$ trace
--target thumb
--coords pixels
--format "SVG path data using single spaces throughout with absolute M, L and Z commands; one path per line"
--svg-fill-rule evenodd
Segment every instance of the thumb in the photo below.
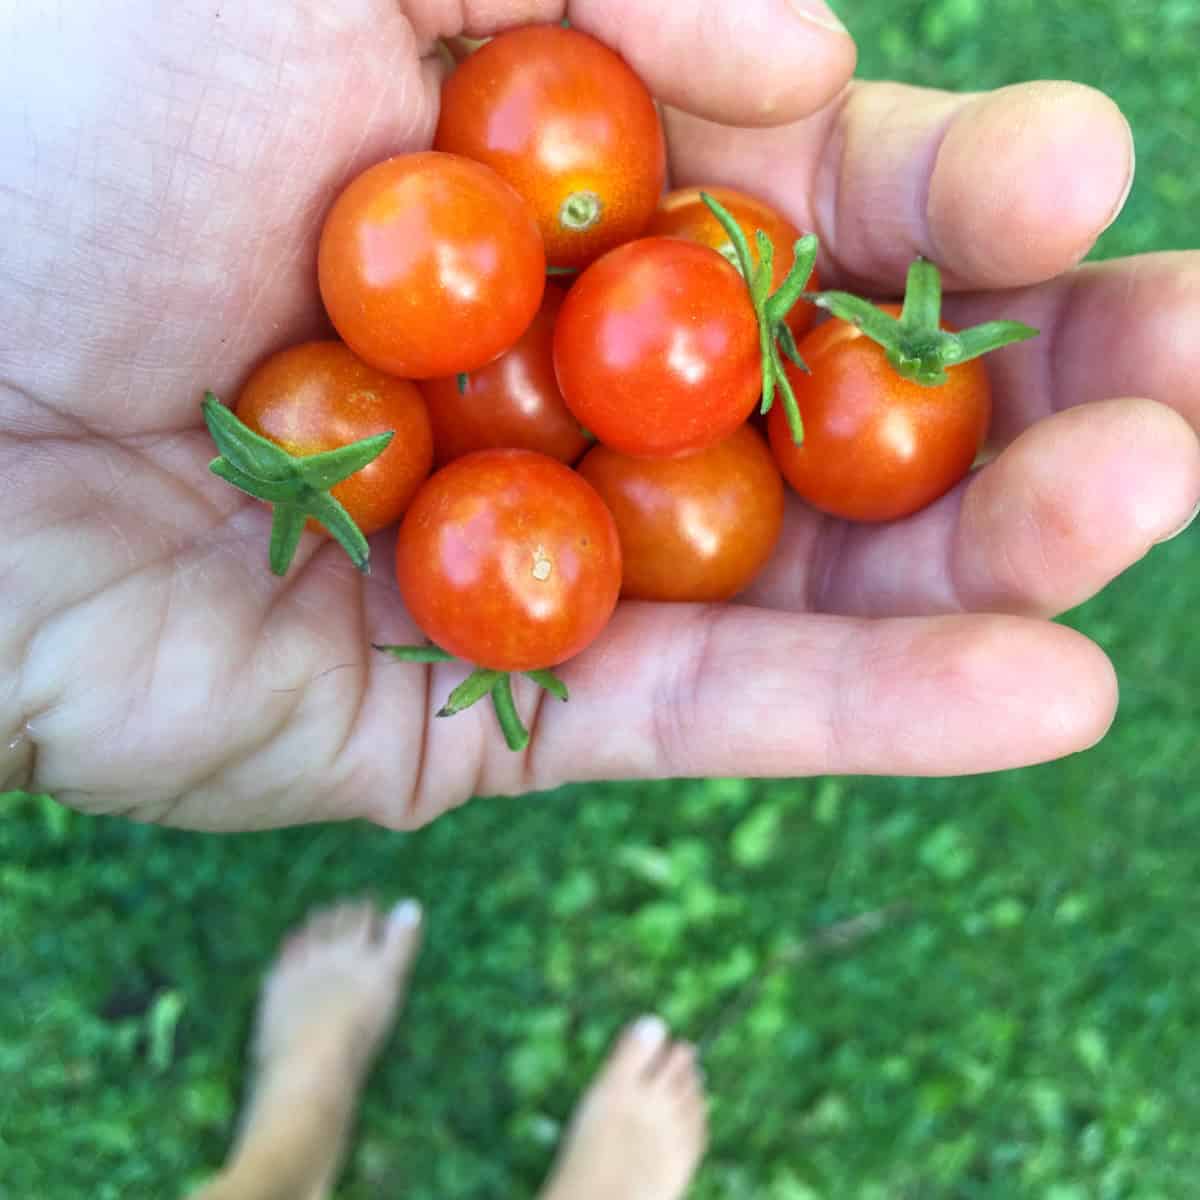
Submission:
M 855 69 L 856 49 L 852 39 L 824 0 L 611 0 L 575 0 L 567 6 L 572 25 L 616 48 L 664 102 L 713 121 L 735 125 L 775 125 L 797 120 L 822 108 L 845 86 Z

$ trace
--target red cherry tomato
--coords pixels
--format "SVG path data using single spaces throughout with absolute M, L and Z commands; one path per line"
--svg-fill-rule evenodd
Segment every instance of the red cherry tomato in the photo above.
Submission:
M 341 193 L 325 220 L 318 251 L 319 286 L 328 314 L 341 336 L 360 357 L 380 369 L 406 378 L 429 378 L 478 369 L 517 341 L 539 309 L 545 278 L 544 250 L 532 214 L 511 187 L 485 166 L 449 155 L 426 152 L 391 158 L 363 172 Z
M 402 598 L 414 620 L 436 645 L 460 658 L 489 669 L 510 671 L 542 669 L 559 663 L 582 651 L 606 626 L 619 594 L 621 570 L 620 547 L 613 519 L 595 490 L 571 469 L 550 458 L 524 450 L 485 450 L 458 459 L 433 475 L 415 497 L 398 534 L 396 570 Z
M 628 243 L 595 262 L 574 283 L 560 313 L 554 340 L 554 365 L 564 399 L 576 418 L 602 442 L 630 456 L 667 457 L 699 450 L 724 438 L 745 421 L 760 396 L 762 375 L 759 328 L 744 280 L 736 269 L 712 249 L 674 238 L 650 238 Z
M 594 486 L 614 516 L 621 544 L 623 568 L 622 595 L 637 599 L 671 601 L 716 601 L 731 598 L 750 584 L 772 554 L 780 535 L 784 505 L 783 482 L 763 437 L 749 426 L 742 426 L 726 439 L 695 454 L 667 460 L 628 457 L 601 445 L 590 450 L 577 471 Z
M 771 449 L 787 481 L 807 503 L 832 515 L 855 521 L 887 521 L 910 515 L 942 496 L 967 474 L 986 437 L 991 411 L 990 385 L 981 358 L 947 368 L 948 382 L 930 388 L 902 378 L 888 363 L 884 350 L 849 323 L 834 319 L 816 328 L 798 346 L 811 375 L 786 364 L 806 430 L 802 446 L 794 445 L 781 405 L 773 407 L 768 420 Z M 883 310 L 897 317 L 901 308 L 888 304 Z
M 424 381 L 420 386 L 427 402 L 434 435 L 435 459 L 439 466 L 473 451 L 489 448 L 522 448 L 542 453 L 566 463 L 574 462 L 590 444 L 579 424 L 566 407 L 556 381 L 553 364 L 553 332 L 564 294 L 561 288 L 548 283 L 541 310 L 520 340 L 492 363 L 469 374 L 461 388 L 457 377 Z
M 274 355 L 258 366 L 244 385 L 233 409 L 246 426 L 297 456 L 326 452 L 378 434 L 394 431 L 393 440 L 374 461 L 330 489 L 365 535 L 397 522 L 432 466 L 432 435 L 425 403 L 414 384 L 383 373 L 364 363 L 339 341 L 315 341 L 292 347 Z M 307 526 L 315 530 L 321 527 L 310 519 Z
M 774 249 L 772 292 L 782 283 L 795 261 L 793 246 L 802 236 L 800 230 L 768 204 L 731 188 L 721 187 L 693 187 L 670 192 L 662 201 L 647 230 L 647 236 L 671 236 L 684 238 L 709 246 L 737 265 L 735 251 L 724 229 L 700 198 L 701 191 L 706 192 L 727 209 L 741 228 L 749 243 L 753 262 L 759 262 L 755 235 L 760 229 L 771 241 Z M 791 310 L 785 321 L 796 337 L 802 336 L 812 324 L 818 310 L 801 300 Z M 819 279 L 815 268 L 806 284 L 808 291 L 820 290 Z
M 657 204 L 665 182 L 665 145 L 657 110 L 646 87 L 621 57 L 594 38 L 575 30 L 547 24 L 500 34 L 461 63 L 445 82 L 435 148 L 487 163 L 515 187 L 535 212 L 551 266 L 582 267 L 610 249 L 642 234 Z

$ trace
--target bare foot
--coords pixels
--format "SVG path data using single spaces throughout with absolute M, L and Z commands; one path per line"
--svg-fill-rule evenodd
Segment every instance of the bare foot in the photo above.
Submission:
M 706 1099 L 693 1045 L 670 1041 L 666 1025 L 657 1017 L 642 1017 L 624 1032 L 599 1074 L 576 1109 L 555 1166 L 539 1200 L 681 1200 L 702 1157 L 707 1141 Z
M 355 1103 L 366 1073 L 393 1020 L 421 939 L 421 909 L 414 901 L 404 901 L 385 917 L 370 903 L 345 903 L 317 912 L 287 938 L 263 985 L 253 1044 L 255 1075 L 225 1186 L 234 1181 L 257 1186 L 233 1189 L 229 1194 L 294 1196 L 299 1200 L 312 1200 L 327 1195 L 341 1157 Z

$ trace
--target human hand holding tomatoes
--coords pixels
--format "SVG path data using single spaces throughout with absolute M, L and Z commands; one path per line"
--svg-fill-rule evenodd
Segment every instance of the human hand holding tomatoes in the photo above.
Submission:
M 562 672 L 573 700 L 544 706 L 526 755 L 509 754 L 488 714 L 435 722 L 432 714 L 465 673 L 454 663 L 399 667 L 365 645 L 417 639 L 387 571 L 362 578 L 329 540 L 303 539 L 286 581 L 260 568 L 270 517 L 260 504 L 205 476 L 212 449 L 197 412 L 197 376 L 230 397 L 262 353 L 265 329 L 281 345 L 327 336 L 311 266 L 321 219 L 338 188 L 371 163 L 432 144 L 439 82 L 434 35 L 495 32 L 481 4 L 369 2 L 336 9 L 289 5 L 284 39 L 277 5 L 244 6 L 234 25 L 194 6 L 156 6 L 151 23 L 116 8 L 103 26 L 17 5 L 17 40 L 79 65 L 81 88 L 65 100 L 52 71 L 8 72 L 5 111 L 30 114 L 39 142 L 17 138 L 1 203 L 16 259 L 2 282 L 8 352 L 0 401 L 0 488 L 7 510 L 0 560 L 0 784 L 49 790 L 77 808 L 225 830 L 357 816 L 411 828 L 473 794 L 527 791 L 574 779 L 687 774 L 963 773 L 1058 757 L 1101 734 L 1115 702 L 1111 669 L 1095 646 L 1041 618 L 1081 602 L 1180 525 L 1200 495 L 1196 342 L 1188 335 L 1200 268 L 1193 254 L 1071 268 L 1120 201 L 1130 168 L 1126 127 L 1111 104 L 1085 88 L 1041 83 L 962 97 L 874 82 L 845 87 L 854 55 L 848 38 L 790 14 L 790 6 L 579 0 L 571 22 L 616 46 L 663 100 L 675 184 L 724 182 L 757 194 L 823 240 L 823 284 L 897 296 L 910 259 L 921 252 L 947 269 L 948 316 L 959 327 L 1011 312 L 1045 334 L 991 361 L 997 458 L 921 515 L 886 527 L 854 527 L 790 504 L 779 551 L 744 606 L 625 605 L 595 643 Z M 183 119 L 134 101 L 159 94 L 166 75 Z M 146 36 L 187 48 L 186 60 L 141 54 Z M 517 710 L 532 715 L 535 685 L 516 681 Z M 712 40 L 690 37 L 697 22 L 711 22 Z M 373 536 L 377 560 L 395 539 Z

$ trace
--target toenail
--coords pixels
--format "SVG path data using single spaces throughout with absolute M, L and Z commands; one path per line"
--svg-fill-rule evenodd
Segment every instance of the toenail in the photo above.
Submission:
M 633 1026 L 633 1035 L 647 1046 L 659 1046 L 665 1040 L 668 1031 L 666 1023 L 659 1016 L 651 1014 L 640 1017 Z
M 396 928 L 411 928 L 416 926 L 420 923 L 422 916 L 422 907 L 415 899 L 405 899 L 394 906 L 389 915 L 389 924 Z

